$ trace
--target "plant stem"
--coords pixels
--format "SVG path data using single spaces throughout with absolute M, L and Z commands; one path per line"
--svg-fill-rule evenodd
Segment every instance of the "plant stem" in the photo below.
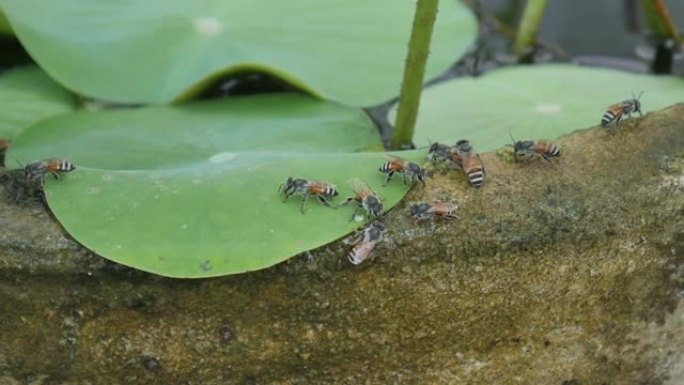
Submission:
M 672 39 L 677 43 L 682 43 L 682 38 L 679 34 L 677 29 L 671 18 L 668 10 L 663 0 L 641 0 L 642 6 L 647 16 L 648 22 L 651 28 L 658 38 L 663 40 Z
M 430 42 L 437 13 L 439 0 L 417 0 L 416 7 L 405 66 L 393 136 L 392 135 L 391 148 L 396 149 L 409 148 L 413 146 L 412 140 L 419 104 L 426 64 L 429 53 Z
M 536 44 L 536 39 L 540 24 L 546 8 L 547 0 L 528 0 L 524 12 L 517 34 L 514 49 L 516 54 L 520 57 L 528 54 L 530 50 Z

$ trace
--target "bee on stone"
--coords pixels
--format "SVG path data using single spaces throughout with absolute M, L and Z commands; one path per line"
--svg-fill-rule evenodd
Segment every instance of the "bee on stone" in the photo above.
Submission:
M 631 113 L 637 113 L 642 117 L 641 104 L 639 100 L 643 92 L 638 95 L 639 96 L 628 99 L 608 107 L 601 120 L 601 124 L 603 127 L 607 127 L 614 124 L 617 127 L 624 116 L 631 117 Z
M 348 255 L 348 259 L 351 264 L 358 265 L 368 258 L 370 254 L 376 245 L 383 237 L 386 232 L 384 225 L 377 221 L 373 221 L 369 226 L 364 229 L 361 233 L 357 235 L 356 239 L 353 241 L 354 245 Z
M 409 210 L 410 215 L 418 221 L 440 218 L 447 219 L 456 219 L 460 218 L 456 214 L 458 207 L 456 204 L 448 202 L 436 201 L 432 202 L 423 202 L 412 205 Z
M 540 140 L 536 141 L 532 140 L 517 141 L 511 136 L 512 141 L 513 139 L 514 155 L 514 160 L 517 161 L 520 159 L 530 159 L 538 156 L 549 162 L 551 158 L 560 156 L 560 148 L 552 142 Z
M 384 185 L 385 186 L 390 182 L 394 174 L 398 173 L 402 174 L 402 178 L 404 185 L 412 186 L 417 181 L 421 182 L 422 185 L 425 186 L 426 171 L 418 164 L 398 157 L 388 156 L 389 161 L 382 165 L 379 169 L 380 172 L 388 174 L 387 175 Z
M 431 160 L 433 164 L 444 163 L 449 161 L 451 157 L 451 147 L 447 145 L 435 142 L 430 145 L 428 152 L 428 156 L 430 160 Z
M 354 179 L 349 182 L 350 188 L 354 191 L 355 195 L 351 197 L 346 198 L 342 205 L 346 205 L 352 202 L 358 203 L 352 215 L 351 220 L 353 220 L 359 210 L 362 209 L 366 211 L 366 216 L 373 217 L 378 217 L 384 214 L 384 208 L 380 198 L 366 183 L 359 179 Z
M 303 215 L 304 213 L 304 207 L 306 202 L 310 196 L 316 197 L 319 201 L 319 202 L 328 207 L 333 207 L 329 200 L 329 199 L 338 195 L 338 192 L 333 184 L 319 181 L 313 181 L 302 178 L 295 178 L 289 177 L 286 182 L 280 185 L 278 193 L 284 196 L 283 203 L 291 196 L 297 194 L 302 196 L 302 200 L 300 209 Z
M 469 182 L 472 186 L 479 188 L 483 185 L 485 173 L 485 169 L 479 154 L 474 153 L 471 143 L 467 140 L 459 140 L 455 146 L 455 155 L 461 166 L 461 168 L 466 174 L 468 176 Z
M 428 154 L 428 158 L 432 161 L 433 165 L 437 166 L 442 165 L 446 165 L 454 167 L 460 169 L 462 168 L 462 161 L 456 152 L 455 146 L 450 146 L 438 143 L 432 143 L 429 149 Z
M 71 172 L 77 168 L 70 162 L 66 160 L 57 158 L 51 158 L 27 164 L 23 169 L 23 173 L 26 179 L 30 181 L 41 180 L 48 174 L 52 175 L 56 179 L 60 179 L 62 173 Z

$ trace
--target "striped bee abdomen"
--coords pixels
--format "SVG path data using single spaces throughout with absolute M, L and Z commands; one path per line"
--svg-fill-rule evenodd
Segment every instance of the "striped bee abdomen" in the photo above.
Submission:
M 479 168 L 475 168 L 470 170 L 469 170 L 467 174 L 471 185 L 478 188 L 482 186 L 484 181 L 484 170 Z
M 56 170 L 54 171 L 65 172 L 69 172 L 75 170 L 76 167 L 70 162 L 64 160 L 60 160 L 57 164 L 56 166 Z
M 601 120 L 601 124 L 604 128 L 605 127 L 610 124 L 617 119 L 619 122 L 619 114 L 617 118 L 616 117 L 611 111 L 606 111 L 608 112 L 605 112 Z

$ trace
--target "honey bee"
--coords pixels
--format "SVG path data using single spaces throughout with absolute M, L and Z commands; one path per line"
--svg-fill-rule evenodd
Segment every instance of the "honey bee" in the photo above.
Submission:
M 636 112 L 642 117 L 641 104 L 639 99 L 643 93 L 642 91 L 638 96 L 631 99 L 628 99 L 616 104 L 609 106 L 607 110 L 604 114 L 601 120 L 601 126 L 606 127 L 613 124 L 617 127 L 624 116 L 631 117 L 631 114 Z
M 465 172 L 469 179 L 469 183 L 473 186 L 478 188 L 482 186 L 484 181 L 485 169 L 480 157 L 479 154 L 473 153 L 473 149 L 471 143 L 467 140 L 459 140 L 455 146 L 455 153 L 457 161 L 461 165 L 461 169 Z
M 428 152 L 429 158 L 434 164 L 446 162 L 450 159 L 451 147 L 447 145 L 441 144 L 436 142 L 431 144 Z
M 74 165 L 68 161 L 57 158 L 51 158 L 28 164 L 23 169 L 23 174 L 27 180 L 41 180 L 49 173 L 56 179 L 60 178 L 62 173 L 70 172 L 76 169 Z
M 357 202 L 358 204 L 352 215 L 351 220 L 353 220 L 359 209 L 365 210 L 367 216 L 376 217 L 383 215 L 384 209 L 381 199 L 379 197 L 366 183 L 359 179 L 353 179 L 349 184 L 351 189 L 355 192 L 355 196 L 346 198 L 342 205 L 346 205 L 352 202 Z
M 410 215 L 418 221 L 436 218 L 455 219 L 459 218 L 455 213 L 458 208 L 459 207 L 455 204 L 447 202 L 435 201 L 431 203 L 423 202 L 415 204 L 410 207 Z
M 285 183 L 281 184 L 277 194 L 284 194 L 283 203 L 292 195 L 297 193 L 303 197 L 300 209 L 303 215 L 304 213 L 304 207 L 306 202 L 310 196 L 315 196 L 319 201 L 319 202 L 328 207 L 333 207 L 328 198 L 334 197 L 338 195 L 338 193 L 334 185 L 326 182 L 312 181 L 302 178 L 296 178 L 289 177 Z
M 434 165 L 445 164 L 453 166 L 460 169 L 462 168 L 462 159 L 458 155 L 455 149 L 455 146 L 450 146 L 438 143 L 432 143 L 429 149 L 429 158 Z
M 544 160 L 550 161 L 550 158 L 560 156 L 560 150 L 558 146 L 548 141 L 539 140 L 539 141 L 530 140 L 520 141 L 515 141 L 511 134 L 511 139 L 513 140 L 514 154 L 514 158 L 516 161 L 523 158 L 530 159 L 535 156 L 541 156 Z
M 388 156 L 389 161 L 381 166 L 379 169 L 380 172 L 387 173 L 387 176 L 384 185 L 385 187 L 390 181 L 395 173 L 401 173 L 404 185 L 412 185 L 416 180 L 420 182 L 425 186 L 426 170 L 416 163 L 398 157 Z
M 370 225 L 363 230 L 354 242 L 354 245 L 348 255 L 349 262 L 355 265 L 362 263 L 366 259 L 367 259 L 377 243 L 381 240 L 386 231 L 384 225 L 377 221 L 373 221 Z

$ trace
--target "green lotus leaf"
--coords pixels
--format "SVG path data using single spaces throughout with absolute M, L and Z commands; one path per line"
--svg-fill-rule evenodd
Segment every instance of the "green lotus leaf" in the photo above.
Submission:
M 296 196 L 284 203 L 278 195 L 279 186 L 290 176 L 328 181 L 337 185 L 340 195 L 332 201 L 337 204 L 353 192 L 346 185 L 353 177 L 364 180 L 380 193 L 388 208 L 397 203 L 407 190 L 399 180 L 383 188 L 383 175 L 377 169 L 384 161 L 384 153 L 362 153 L 357 151 L 380 145 L 376 130 L 362 111 L 302 96 L 282 94 L 190 103 L 184 106 L 143 108 L 134 110 L 92 112 L 82 111 L 57 117 L 30 127 L 17 138 L 7 157 L 23 163 L 49 157 L 61 157 L 73 162 L 78 168 L 57 181 L 47 177 L 45 189 L 49 207 L 68 233 L 85 246 L 108 259 L 143 270 L 166 276 L 193 278 L 237 273 L 268 267 L 299 253 L 325 244 L 346 234 L 361 224 L 350 220 L 353 210 L 351 206 L 334 209 L 322 206 L 314 197 L 308 201 L 305 215 L 300 212 L 301 197 Z
M 75 97 L 53 81 L 38 67 L 31 66 L 11 70 L 0 74 L 0 139 L 11 139 L 26 127 L 42 119 L 72 111 L 76 105 Z
M 13 35 L 13 32 L 11 27 L 4 14 L 3 14 L 1 10 L 0 11 L 0 35 Z
M 419 146 L 427 145 L 430 141 L 452 143 L 461 138 L 470 139 L 478 151 L 488 151 L 511 143 L 509 132 L 518 140 L 529 139 L 552 139 L 575 130 L 598 125 L 608 106 L 643 93 L 640 99 L 643 112 L 653 111 L 684 100 L 684 80 L 671 76 L 640 75 L 605 69 L 580 67 L 572 65 L 537 65 L 505 68 L 493 71 L 477 78 L 459 78 L 427 88 L 423 93 L 416 125 L 415 143 Z M 389 115 L 393 122 L 394 110 Z
M 319 96 L 358 106 L 377 104 L 398 94 L 415 6 L 413 0 L 348 0 L 344 1 L 276 0 L 244 0 L 199 2 L 191 0 L 121 0 L 114 2 L 67 0 L 0 0 L 0 4 L 11 21 L 17 35 L 34 59 L 51 75 L 70 89 L 95 98 L 126 103 L 164 103 L 180 98 L 185 98 L 221 75 L 250 71 L 266 72 Z M 471 12 L 457 1 L 442 1 L 436 23 L 427 73 L 431 77 L 445 70 L 469 46 L 476 33 L 476 22 Z

